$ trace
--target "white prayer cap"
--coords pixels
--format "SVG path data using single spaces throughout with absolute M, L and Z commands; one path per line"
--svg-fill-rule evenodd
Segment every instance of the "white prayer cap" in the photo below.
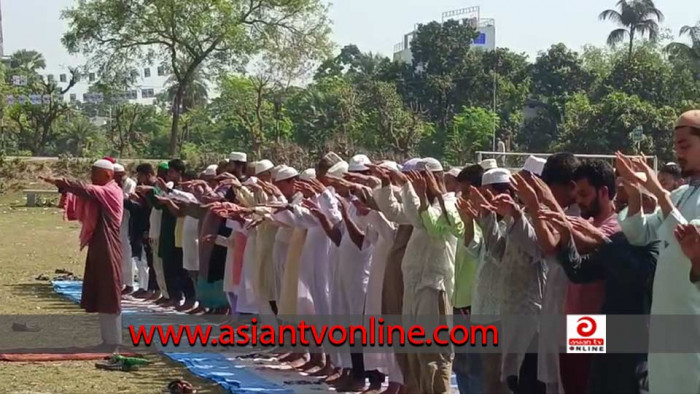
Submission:
M 664 165 L 666 166 L 678 166 L 678 164 L 674 162 L 669 162 Z
M 284 165 L 283 164 L 276 172 L 274 176 L 275 183 L 276 182 L 278 182 L 290 179 L 299 175 L 297 170 L 291 167 Z
M 408 160 L 403 164 L 402 171 L 410 171 L 415 170 L 417 165 L 421 160 L 422 159 L 417 158 L 413 158 Z
M 354 156 L 350 159 L 348 171 L 355 172 L 364 171 L 368 170 L 367 164 L 371 164 L 370 158 L 363 154 L 359 154 Z
M 255 173 L 256 175 L 266 171 L 271 170 L 274 166 L 272 162 L 269 160 L 265 159 L 255 163 Z
M 205 169 L 204 174 L 206 176 L 216 176 L 217 174 L 218 166 L 217 164 L 213 164 L 211 165 L 210 165 Z
M 491 169 L 499 168 L 495 159 L 486 159 L 482 161 L 478 164 L 486 171 L 487 171 Z
M 92 167 L 111 171 L 115 171 L 114 170 L 115 165 L 109 161 L 104 159 L 100 159 L 93 163 Z
M 116 163 L 114 164 L 113 165 L 113 171 L 116 173 L 121 173 L 125 172 L 125 169 L 123 165 Z
M 247 162 L 247 157 L 246 153 L 238 152 L 231 152 L 229 156 L 229 161 Z
M 305 170 L 300 174 L 300 179 L 304 180 L 308 180 L 316 178 L 316 172 L 314 168 L 310 168 Z
M 443 168 L 441 164 L 438 160 L 428 157 L 430 158 L 425 158 L 420 161 L 417 166 L 419 169 L 423 169 L 432 172 L 438 172 L 443 171 Z
M 399 165 L 396 162 L 388 160 L 386 160 L 379 164 L 379 167 L 381 167 L 389 169 L 393 171 L 398 172 L 400 171 Z
M 340 161 L 332 166 L 327 172 L 330 175 L 338 177 L 342 177 L 345 173 L 347 173 L 349 168 L 349 164 L 348 163 L 344 161 Z
M 446 175 L 450 175 L 456 178 L 457 178 L 462 169 L 463 168 L 457 167 L 452 167 L 448 172 L 447 170 Z
M 483 174 L 482 179 L 482 185 L 484 186 L 494 184 L 499 184 L 510 183 L 511 173 L 509 170 L 500 168 L 495 168 L 487 171 Z
M 259 179 L 253 176 L 251 177 L 250 177 L 243 182 L 243 185 L 253 185 L 257 184 L 258 180 Z
M 546 163 L 546 159 L 536 157 L 531 155 L 527 158 L 525 163 L 523 167 L 523 170 L 527 171 L 533 174 L 540 176 L 543 170 Z

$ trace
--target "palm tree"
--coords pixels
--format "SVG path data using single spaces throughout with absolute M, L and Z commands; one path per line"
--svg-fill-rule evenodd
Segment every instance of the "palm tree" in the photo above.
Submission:
M 610 20 L 623 27 L 613 30 L 609 35 L 607 41 L 607 45 L 614 46 L 622 42 L 627 38 L 629 39 L 629 57 L 632 57 L 634 40 L 638 34 L 640 37 L 648 36 L 651 41 L 655 41 L 659 33 L 659 23 L 663 21 L 664 17 L 663 13 L 654 5 L 653 0 L 619 0 L 617 4 L 619 10 L 609 9 L 602 12 L 598 17 L 602 20 Z
M 680 42 L 674 42 L 669 44 L 664 50 L 673 55 L 682 57 L 689 60 L 700 72 L 700 21 L 694 26 L 685 25 L 680 30 L 679 37 L 688 36 L 691 41 L 690 45 Z
M 74 117 L 63 126 L 60 140 L 62 143 L 63 147 L 69 150 L 77 157 L 82 157 L 84 150 L 89 149 L 91 144 L 99 136 L 99 130 L 87 117 L 78 115 Z
M 19 69 L 31 73 L 37 72 L 37 70 L 46 68 L 46 64 L 44 56 L 39 52 L 31 50 L 19 50 L 12 54 L 10 58 L 10 68 Z
M 181 113 L 185 113 L 190 109 L 207 102 L 208 98 L 208 89 L 205 76 L 200 67 L 195 72 L 190 83 L 185 92 L 182 102 Z M 170 103 L 173 103 L 179 87 L 177 80 L 175 75 L 170 75 L 166 81 L 167 91 L 167 97 Z

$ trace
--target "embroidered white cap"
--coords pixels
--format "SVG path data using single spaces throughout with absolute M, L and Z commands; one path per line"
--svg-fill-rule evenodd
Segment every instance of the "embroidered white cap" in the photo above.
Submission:
M 498 167 L 497 163 L 495 159 L 486 159 L 482 161 L 478 164 L 485 170 L 488 171 L 488 170 L 498 168 Z
M 428 157 L 423 159 L 419 162 L 417 166 L 419 169 L 423 169 L 432 172 L 438 172 L 443 171 L 443 167 L 439 161 L 433 158 Z
M 284 165 L 283 164 L 276 172 L 274 178 L 275 182 L 277 182 L 282 181 L 290 179 L 299 175 L 298 171 L 295 169 L 291 167 Z
M 238 152 L 231 152 L 229 156 L 229 161 L 247 162 L 247 157 L 246 153 Z
M 114 164 L 109 161 L 104 159 L 100 159 L 93 163 L 92 167 L 106 170 L 110 171 L 114 171 Z
M 413 158 L 408 160 L 404 163 L 402 167 L 402 171 L 409 171 L 416 170 L 417 166 L 417 164 L 422 160 L 419 158 Z
M 482 179 L 482 185 L 484 186 L 494 184 L 499 184 L 510 183 L 511 177 L 511 173 L 509 170 L 501 168 L 495 168 L 487 171 L 483 174 Z
M 386 160 L 379 164 L 379 167 L 381 167 L 389 169 L 393 171 L 398 172 L 400 171 L 399 165 L 396 162 L 388 160 Z
M 248 178 L 241 184 L 246 185 L 253 185 L 257 184 L 258 180 L 258 178 L 252 176 Z
M 121 173 L 125 172 L 125 169 L 123 165 L 116 163 L 114 164 L 113 165 L 113 171 L 116 173 Z
M 217 164 L 213 164 L 211 165 L 210 165 L 205 169 L 204 174 L 206 176 L 216 176 L 217 174 L 218 166 Z
M 332 166 L 327 172 L 330 175 L 338 177 L 342 177 L 345 173 L 347 173 L 349 168 L 349 164 L 348 163 L 344 161 L 340 161 Z
M 316 172 L 314 168 L 309 168 L 305 170 L 300 174 L 300 179 L 305 180 L 315 179 L 316 177 Z
M 543 170 L 546 163 L 546 159 L 536 157 L 531 155 L 527 158 L 525 163 L 522 169 L 534 174 L 540 176 Z
M 266 171 L 270 170 L 274 167 L 273 163 L 270 160 L 264 159 L 255 163 L 255 173 L 256 175 Z
M 371 164 L 370 160 L 365 154 L 359 154 L 352 157 L 349 162 L 348 171 L 355 172 L 368 170 L 367 164 Z
M 447 171 L 446 174 L 454 177 L 457 178 L 462 169 L 461 167 L 454 167 Z

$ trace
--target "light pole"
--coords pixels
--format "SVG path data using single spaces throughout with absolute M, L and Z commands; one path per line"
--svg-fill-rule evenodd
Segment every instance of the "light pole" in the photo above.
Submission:
M 494 71 L 493 76 L 493 107 L 492 109 L 494 116 L 492 124 L 493 128 L 492 143 L 492 151 L 496 152 L 496 97 L 497 87 L 496 71 Z

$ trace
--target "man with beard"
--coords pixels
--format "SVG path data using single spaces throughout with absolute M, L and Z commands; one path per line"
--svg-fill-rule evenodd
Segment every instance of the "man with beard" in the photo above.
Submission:
M 684 181 L 681 168 L 675 163 L 666 163 L 659 171 L 658 177 L 661 185 L 666 191 L 672 192 L 684 184 Z
M 607 162 L 600 160 L 591 160 L 582 163 L 575 172 L 573 179 L 576 184 L 576 203 L 580 210 L 582 219 L 572 219 L 582 225 L 592 224 L 608 237 L 620 231 L 613 201 L 616 193 L 616 177 L 613 169 Z M 603 280 L 597 280 L 586 283 L 569 283 L 567 290 L 565 308 L 565 314 L 595 314 L 600 313 L 605 294 Z M 567 354 L 561 354 L 560 365 L 563 386 L 566 392 L 581 393 L 587 392 L 591 362 L 591 354 Z M 591 252 L 585 247 L 581 247 L 577 250 L 582 253 Z
M 617 168 L 621 175 L 631 184 L 640 184 L 657 198 L 660 209 L 650 215 L 643 215 L 639 203 L 634 208 L 630 202 L 629 214 L 622 222 L 624 233 L 633 245 L 644 245 L 660 240 L 660 252 L 653 287 L 653 300 L 651 308 L 650 340 L 655 348 L 661 348 L 669 337 L 668 332 L 655 323 L 654 315 L 700 315 L 700 292 L 697 285 L 698 277 L 692 275 L 692 262 L 684 252 L 685 248 L 674 235 L 674 231 L 684 228 L 700 218 L 700 109 L 683 113 L 676 123 L 674 133 L 674 147 L 683 175 L 689 179 L 689 184 L 680 187 L 671 193 L 664 190 L 656 174 L 643 160 L 630 158 L 618 153 Z M 649 393 L 697 393 L 700 388 L 700 353 L 649 353 Z M 642 180 L 635 171 L 642 171 L 647 178 Z M 700 330 L 696 325 L 686 330 Z

